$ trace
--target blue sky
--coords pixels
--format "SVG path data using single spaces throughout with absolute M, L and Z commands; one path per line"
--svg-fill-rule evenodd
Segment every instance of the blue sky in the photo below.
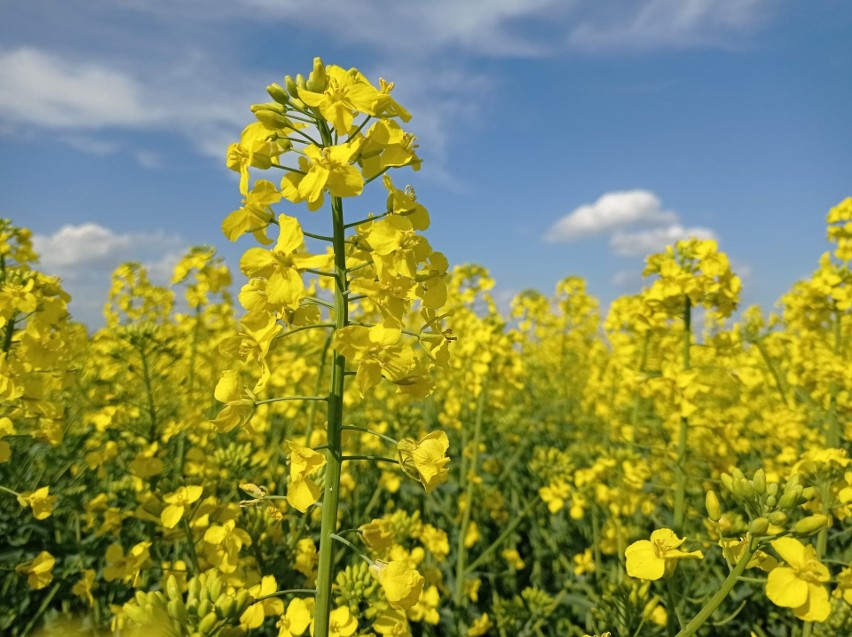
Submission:
M 809 274 L 826 248 L 824 218 L 828 209 L 852 193 L 852 38 L 852 4 L 845 0 L 505 0 L 402 2 L 398 0 L 170 0 L 0 0 L 0 214 L 35 231 L 44 268 L 62 276 L 75 299 L 71 308 L 79 318 L 97 325 L 111 269 L 125 259 L 144 261 L 161 281 L 186 246 L 214 244 L 233 266 L 251 239 L 229 245 L 219 223 L 240 201 L 236 175 L 224 167 L 225 148 L 252 119 L 249 104 L 266 100 L 264 86 L 289 74 L 308 73 L 314 56 L 396 82 L 395 95 L 415 116 L 408 126 L 419 138 L 424 170 L 395 172 L 396 184 L 411 183 L 432 215 L 431 243 L 454 263 L 477 262 L 491 269 L 501 299 L 530 286 L 549 293 L 566 274 L 582 275 L 605 305 L 618 294 L 638 292 L 644 255 L 690 233 L 717 238 L 745 282 L 744 302 L 770 306 L 797 279 Z

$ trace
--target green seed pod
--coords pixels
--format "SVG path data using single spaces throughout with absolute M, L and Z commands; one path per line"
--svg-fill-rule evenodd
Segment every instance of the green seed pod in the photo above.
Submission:
M 831 522 L 831 518 L 829 516 L 822 514 L 816 514 L 804 518 L 798 521 L 794 526 L 794 532 L 798 535 L 805 536 L 814 534 L 829 526 Z
M 706 493 L 705 502 L 705 506 L 709 519 L 715 522 L 718 522 L 722 514 L 719 500 L 714 490 L 710 490 Z
M 752 480 L 752 484 L 755 492 L 761 495 L 765 493 L 767 488 L 766 477 L 764 470 L 762 468 L 758 468 L 755 472 Z
M 289 101 L 289 96 L 287 92 L 283 87 L 276 83 L 272 83 L 266 87 L 267 92 L 274 101 L 283 105 L 287 105 Z
M 203 634 L 207 634 L 211 633 L 214 628 L 219 622 L 219 620 L 214 612 L 210 612 L 204 616 L 198 625 L 199 631 Z
M 778 526 L 784 526 L 789 518 L 783 511 L 777 510 L 769 514 L 768 518 L 771 524 Z
M 756 518 L 750 522 L 748 529 L 751 534 L 757 536 L 764 535 L 768 529 L 769 525 L 769 520 L 765 517 L 760 517 Z

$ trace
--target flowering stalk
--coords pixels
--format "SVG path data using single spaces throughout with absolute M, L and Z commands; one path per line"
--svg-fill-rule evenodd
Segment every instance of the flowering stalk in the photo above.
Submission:
M 681 631 L 677 633 L 676 637 L 689 637 L 695 634 L 700 627 L 707 621 L 712 614 L 727 597 L 752 558 L 756 549 L 754 538 L 750 537 L 748 546 L 739 560 L 717 591 L 699 612 Z
M 674 507 L 674 516 L 673 525 L 676 531 L 683 531 L 685 512 L 685 491 L 686 475 L 685 464 L 687 449 L 688 428 L 689 424 L 687 416 L 682 416 L 680 420 L 677 451 L 677 462 Z M 691 299 L 685 295 L 683 321 L 684 330 L 682 367 L 684 371 L 690 370 L 691 324 Z

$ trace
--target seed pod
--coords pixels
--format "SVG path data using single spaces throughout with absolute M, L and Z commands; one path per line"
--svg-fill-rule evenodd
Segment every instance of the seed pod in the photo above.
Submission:
M 798 521 L 794 526 L 794 533 L 804 536 L 811 535 L 820 531 L 824 528 L 828 527 L 831 521 L 829 516 L 822 514 L 816 514 L 804 518 Z
M 719 500 L 714 490 L 710 490 L 706 493 L 705 502 L 705 506 L 709 519 L 715 522 L 718 522 L 722 514 Z

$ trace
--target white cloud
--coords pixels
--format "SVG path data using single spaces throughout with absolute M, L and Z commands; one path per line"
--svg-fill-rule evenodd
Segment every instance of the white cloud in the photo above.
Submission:
M 110 284 L 112 271 L 123 262 L 137 261 L 148 267 L 150 280 L 157 285 L 168 285 L 172 268 L 182 254 L 185 243 L 179 236 L 162 232 L 149 233 L 141 232 L 118 233 L 93 222 L 77 225 L 65 225 L 50 235 L 33 235 L 33 247 L 40 256 L 40 270 L 63 278 L 63 286 L 72 296 L 70 310 L 75 319 L 83 322 L 93 328 L 103 324 L 102 311 Z
M 153 62 L 147 67 L 138 59 L 131 72 L 101 61 L 93 62 L 81 57 L 63 56 L 34 47 L 24 47 L 0 53 L 0 123 L 4 132 L 33 128 L 68 132 L 57 138 L 80 150 L 94 154 L 107 154 L 120 151 L 122 146 L 114 141 L 106 141 L 95 136 L 99 132 L 119 130 L 144 131 L 162 131 L 186 137 L 202 153 L 221 157 L 227 145 L 224 140 L 232 141 L 249 118 L 246 97 L 258 92 L 261 80 L 250 87 L 247 78 L 231 79 L 230 88 L 239 83 L 240 90 L 230 91 L 228 83 L 214 81 L 215 67 L 205 53 L 196 52 L 165 68 Z M 134 154 L 141 165 L 149 166 L 152 158 L 144 152 Z
M 718 239 L 716 235 L 711 229 L 702 227 L 685 227 L 678 223 L 673 223 L 668 225 L 643 231 L 631 232 L 617 231 L 610 237 L 610 247 L 617 256 L 643 256 L 664 250 L 666 246 L 681 240 L 687 239 L 692 237 L 700 239 Z
M 732 36 L 748 32 L 757 26 L 765 19 L 771 0 L 647 0 L 634 3 L 632 10 L 620 10 L 600 11 L 598 15 L 583 17 L 569 33 L 569 43 L 582 49 L 600 50 L 671 47 L 714 46 L 730 46 L 733 41 Z
M 544 238 L 549 242 L 563 242 L 588 237 L 628 225 L 674 222 L 677 218 L 674 212 L 662 210 L 660 201 L 654 193 L 646 190 L 632 190 L 607 193 L 598 198 L 597 202 L 580 206 L 554 224 Z
M 14 122 L 36 123 L 45 127 L 63 127 L 84 128 L 108 126 L 144 125 L 156 119 L 158 115 L 143 107 L 141 97 L 144 91 L 133 79 L 97 64 L 73 63 L 35 48 L 25 47 L 0 55 L 0 114 Z

